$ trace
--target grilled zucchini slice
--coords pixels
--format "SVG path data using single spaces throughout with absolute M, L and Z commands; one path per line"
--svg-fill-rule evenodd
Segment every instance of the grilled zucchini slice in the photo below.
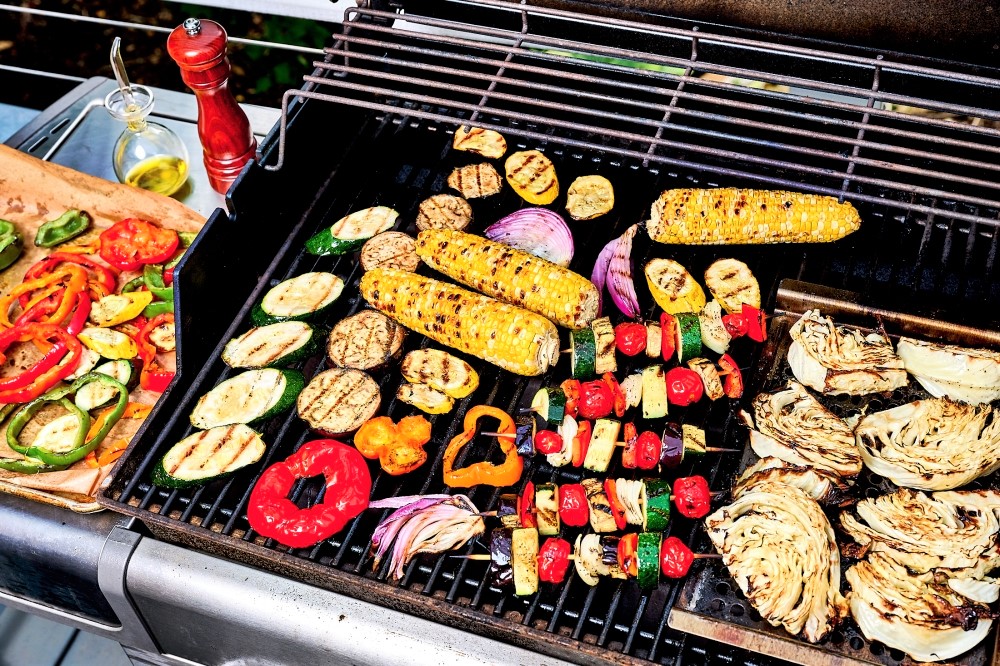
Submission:
M 505 168 L 507 181 L 519 196 L 529 203 L 535 205 L 546 205 L 552 203 L 557 197 L 559 193 L 559 184 L 555 167 L 549 158 L 539 151 L 535 150 L 514 152 L 505 162 Z
M 401 373 L 408 382 L 427 385 L 456 399 L 462 399 L 471 394 L 479 386 L 479 376 L 470 364 L 459 358 L 442 350 L 426 348 L 411 351 L 404 357 L 401 367 Z
M 614 192 L 612 184 L 607 178 L 597 175 L 580 176 L 572 182 L 567 191 L 566 209 L 571 218 L 579 221 L 590 220 L 610 212 L 614 205 Z
M 315 330 L 308 323 L 292 320 L 253 328 L 242 335 L 229 341 L 222 350 L 222 360 L 232 368 L 254 369 L 287 365 L 301 360 L 313 353 L 317 346 Z
M 700 312 L 707 300 L 702 288 L 688 271 L 678 262 L 665 258 L 654 258 L 645 265 L 644 272 L 651 294 L 658 305 L 667 313 L 674 314 L 685 312 Z
M 601 473 L 606 472 L 613 456 L 620 431 L 621 423 L 614 419 L 601 418 L 596 420 L 583 466 L 588 470 Z
M 79 388 L 74 397 L 74 401 L 77 407 L 87 412 L 105 405 L 118 397 L 120 390 L 97 381 L 92 381 Z M 138 378 L 138 374 L 130 361 L 121 359 L 107 362 L 95 367 L 93 371 L 111 377 L 129 389 L 133 388 Z
M 736 259 L 728 258 L 716 260 L 705 272 L 705 283 L 713 297 L 718 300 L 727 313 L 738 313 L 742 311 L 742 305 L 745 303 L 759 309 L 761 300 L 759 284 L 748 266 L 743 262 Z
M 604 489 L 604 485 L 601 480 L 590 478 L 585 478 L 581 482 L 586 492 L 590 510 L 589 522 L 594 532 L 599 533 L 608 533 L 617 531 L 617 524 L 614 518 L 609 499 Z
M 512 531 L 512 543 L 511 547 L 515 595 L 524 596 L 535 593 L 538 589 L 538 570 L 539 534 L 536 528 L 517 528 Z
M 168 450 L 153 470 L 152 479 L 154 485 L 171 488 L 185 488 L 205 484 L 228 476 L 240 469 L 256 462 L 263 456 L 266 446 L 259 434 L 244 424 L 234 424 L 197 432 L 183 439 Z
M 597 375 L 602 375 L 607 372 L 616 372 L 617 368 L 616 355 L 615 357 L 616 346 L 614 329 L 609 317 L 602 317 L 594 320 L 591 324 L 595 342 L 596 356 L 594 370 Z
M 539 535 L 546 536 L 557 536 L 560 530 L 559 499 L 558 485 L 551 483 L 545 483 L 537 485 L 535 493 L 535 502 L 537 527 Z
M 450 412 L 454 406 L 454 399 L 442 392 L 426 384 L 417 384 L 405 383 L 399 386 L 396 396 L 399 400 L 429 414 L 438 414 Z
M 313 318 L 325 312 L 341 295 L 344 285 L 343 280 L 335 274 L 324 272 L 309 272 L 281 282 L 266 293 L 260 303 L 256 304 L 251 313 L 253 323 L 258 327 L 286 320 L 305 320 Z
M 317 374 L 299 394 L 296 403 L 299 416 L 314 430 L 324 434 L 335 436 L 353 432 L 377 413 L 381 400 L 379 386 L 367 373 L 353 369 L 333 368 Z
M 290 408 L 295 402 L 305 383 L 302 373 L 296 370 L 265 368 L 243 372 L 222 382 L 200 397 L 190 415 L 190 422 L 195 428 L 206 429 L 239 423 L 250 424 L 265 420 Z
M 501 157 L 506 153 L 507 143 L 505 139 L 500 133 L 493 130 L 463 125 L 455 131 L 452 147 L 456 150 L 471 152 L 487 158 L 494 159 Z
M 306 249 L 310 254 L 321 256 L 346 254 L 359 248 L 370 238 L 393 227 L 398 217 L 398 212 L 386 206 L 376 206 L 353 212 L 341 218 L 331 226 L 318 232 L 306 242 Z

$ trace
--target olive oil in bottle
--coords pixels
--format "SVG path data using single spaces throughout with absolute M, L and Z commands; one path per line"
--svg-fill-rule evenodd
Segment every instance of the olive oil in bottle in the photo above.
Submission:
M 187 179 L 188 169 L 187 161 L 181 157 L 169 155 L 156 155 L 137 162 L 125 175 L 124 182 L 139 188 L 169 196 L 181 188 Z

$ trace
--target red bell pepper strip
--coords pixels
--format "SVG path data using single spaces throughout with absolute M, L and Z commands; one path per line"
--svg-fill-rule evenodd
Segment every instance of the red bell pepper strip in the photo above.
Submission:
M 77 295 L 77 303 L 72 317 L 66 327 L 67 332 L 72 335 L 76 335 L 80 333 L 86 325 L 92 306 L 92 302 L 89 294 L 85 290 Z
M 517 452 L 515 441 L 510 437 L 502 436 L 498 438 L 499 444 L 505 456 L 504 462 L 496 465 L 489 461 L 480 461 L 459 469 L 454 469 L 454 464 L 460 450 L 473 439 L 476 433 L 478 420 L 483 417 L 490 417 L 498 419 L 500 424 L 496 432 L 502 435 L 514 435 L 516 429 L 513 419 L 503 410 L 487 405 L 476 405 L 467 412 L 463 422 L 464 430 L 450 441 L 443 455 L 443 481 L 450 487 L 460 487 L 464 488 L 480 485 L 490 485 L 498 487 L 512 486 L 517 482 L 523 471 L 523 461 Z
M 170 313 L 165 313 L 151 319 L 144 325 L 135 338 L 143 365 L 140 375 L 140 385 L 143 389 L 160 393 L 164 392 L 175 376 L 174 372 L 164 370 L 156 361 L 156 347 L 149 339 L 150 333 L 161 324 L 168 323 L 174 323 L 174 315 Z
M 306 548 L 326 539 L 343 529 L 348 522 L 367 508 L 371 489 L 371 479 L 367 464 L 357 449 L 335 440 L 326 439 L 307 442 L 288 458 L 267 468 L 254 487 L 249 498 L 247 517 L 250 527 L 263 537 L 272 539 L 292 548 Z M 324 475 L 326 488 L 322 503 L 301 509 L 287 497 L 297 480 L 319 474 Z
M 627 405 L 626 397 L 619 383 L 613 373 L 607 372 L 602 375 L 602 379 L 608 386 L 611 392 L 613 410 L 617 418 L 623 418 Z
M 699 519 L 707 515 L 711 508 L 711 495 L 707 481 L 704 477 L 700 476 L 677 478 L 673 485 L 674 502 L 679 512 L 687 518 Z
M 0 365 L 6 361 L 5 353 L 12 344 L 32 340 L 53 343 L 53 347 L 31 368 L 19 375 L 10 379 L 10 384 L 0 387 L 0 403 L 4 404 L 29 402 L 40 396 L 57 383 L 76 370 L 82 357 L 82 345 L 77 338 L 58 326 L 50 324 L 29 323 L 0 333 Z M 68 353 L 70 358 L 64 363 L 59 364 Z
M 624 435 L 625 446 L 622 453 L 622 466 L 627 469 L 637 469 L 637 446 L 638 436 L 635 424 L 631 422 L 624 423 L 623 431 Z
M 179 237 L 176 231 L 163 228 L 151 222 L 135 218 L 126 218 L 116 223 L 101 233 L 99 256 L 114 267 L 124 271 L 135 270 L 146 264 L 164 263 L 173 256 L 179 244 Z
M 767 337 L 767 331 L 766 318 L 763 312 L 751 305 L 744 303 L 742 306 L 742 314 L 748 324 L 747 337 L 756 342 L 764 342 Z
M 561 522 L 567 526 L 576 527 L 581 527 L 589 524 L 589 505 L 586 494 L 586 490 L 582 484 L 562 484 L 559 489 L 559 513 Z
M 589 421 L 581 420 L 577 424 L 578 428 L 573 440 L 572 457 L 571 462 L 573 466 L 578 467 L 582 466 L 586 458 L 587 453 L 592 434 L 592 427 Z
M 34 291 L 52 285 L 65 283 L 65 289 L 62 290 L 58 305 L 55 310 L 49 313 L 40 321 L 47 324 L 59 324 L 66 318 L 76 301 L 76 295 L 86 288 L 87 273 L 83 268 L 75 265 L 67 265 L 50 274 L 40 278 L 23 282 L 12 289 L 0 299 L 0 325 L 8 328 L 14 325 L 9 320 L 11 306 L 23 295 L 29 295 L 28 310 L 33 304 L 30 295 Z M 37 298 L 47 298 L 54 290 L 50 293 Z
M 687 574 L 694 559 L 692 551 L 678 538 L 673 535 L 663 540 L 660 550 L 660 568 L 663 575 L 669 578 L 680 578 Z
M 625 322 L 618 324 L 615 328 L 615 338 L 617 350 L 628 357 L 635 356 L 643 352 L 646 347 L 646 336 L 647 334 L 645 325 L 635 322 Z
M 661 441 L 660 437 L 654 432 L 650 431 L 644 431 L 638 437 L 636 445 L 636 464 L 639 469 L 648 470 L 654 469 L 659 462 L 660 457 Z
M 618 564 L 622 571 L 627 575 L 634 578 L 638 575 L 638 558 L 637 554 L 638 538 L 638 534 L 634 532 L 623 535 L 619 540 L 617 550 Z
M 528 528 L 537 527 L 537 520 L 535 516 L 535 487 L 532 481 L 528 481 L 518 499 L 517 507 L 518 515 L 521 527 Z
M 50 315 L 56 310 L 64 295 L 65 288 L 57 285 L 47 289 L 38 297 L 31 299 L 27 293 L 21 296 L 27 300 L 21 307 L 28 306 L 24 310 L 14 321 L 15 326 L 32 322 L 37 322 Z
M 723 354 L 719 359 L 718 363 L 722 370 L 719 374 L 723 377 L 723 390 L 726 397 L 733 399 L 739 399 L 743 394 L 744 388 L 744 384 L 741 372 L 738 365 L 732 357 L 727 354 Z
M 537 557 L 539 581 L 559 584 L 564 580 L 568 569 L 571 546 L 568 541 L 560 538 L 550 537 L 542 544 Z
M 672 360 L 676 350 L 676 328 L 677 324 L 674 315 L 667 313 L 662 313 L 660 317 L 661 335 L 661 356 L 666 361 Z
M 624 530 L 627 525 L 624 507 L 619 499 L 616 489 L 616 483 L 614 478 L 606 478 L 604 485 L 604 490 L 610 506 L 612 515 L 614 519 L 618 530 Z
M 678 406 L 687 406 L 700 400 L 704 393 L 704 386 L 701 378 L 696 372 L 688 368 L 676 367 L 667 372 L 665 378 L 669 403 Z
M 560 387 L 563 391 L 566 399 L 564 413 L 576 418 L 578 415 L 578 405 L 580 394 L 581 381 L 574 379 L 567 379 L 560 384 Z

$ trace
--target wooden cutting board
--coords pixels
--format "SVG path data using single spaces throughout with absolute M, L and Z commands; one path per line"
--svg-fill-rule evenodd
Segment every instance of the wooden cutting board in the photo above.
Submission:
M 74 239 L 70 244 L 82 243 L 97 237 L 102 231 L 123 218 L 139 217 L 179 231 L 199 231 L 205 223 L 204 217 L 174 199 L 119 183 L 112 182 L 36 158 L 0 144 L 0 218 L 13 222 L 25 239 L 25 251 L 15 264 L 0 274 L 0 294 L 19 284 L 29 266 L 54 250 L 33 246 L 33 240 L 39 226 L 73 208 L 87 211 L 93 218 L 93 228 L 85 235 Z M 93 498 L 111 467 L 93 469 L 81 462 L 66 471 L 34 475 L 22 475 L 0 470 L 0 492 L 13 494 L 83 512 L 101 510 Z M 105 440 L 106 444 L 123 438 L 129 442 L 143 421 L 137 419 L 122 419 Z M 130 396 L 131 401 L 153 404 L 160 395 L 136 389 Z M 0 437 L 0 456 L 17 456 L 6 445 Z M 136 275 L 123 273 L 119 279 L 119 286 Z

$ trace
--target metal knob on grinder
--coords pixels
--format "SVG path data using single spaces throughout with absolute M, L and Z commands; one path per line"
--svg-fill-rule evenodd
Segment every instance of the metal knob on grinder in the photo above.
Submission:
M 180 68 L 183 81 L 195 93 L 198 109 L 198 133 L 203 147 L 204 161 L 211 187 L 219 193 L 226 193 L 246 163 L 255 157 L 257 146 L 247 116 L 237 103 L 228 88 L 228 79 L 232 68 L 226 55 L 228 39 L 225 29 L 215 21 L 190 18 L 171 32 L 167 40 L 167 51 Z

